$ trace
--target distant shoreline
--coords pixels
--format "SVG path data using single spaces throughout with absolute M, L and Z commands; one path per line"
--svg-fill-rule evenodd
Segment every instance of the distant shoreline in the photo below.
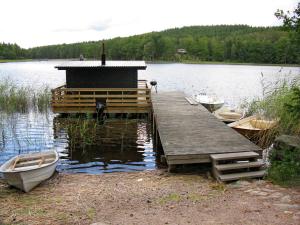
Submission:
M 300 64 L 278 64 L 258 63 L 248 63 L 238 62 L 212 61 L 198 61 L 186 60 L 184 61 L 145 61 L 149 64 L 190 64 L 209 65 L 238 65 L 257 66 L 271 66 L 290 67 L 300 67 Z M 48 61 L 67 60 L 77 60 L 75 59 L 0 59 L 0 63 L 20 62 L 42 61 Z M 95 60 L 93 59 L 86 59 L 89 60 Z

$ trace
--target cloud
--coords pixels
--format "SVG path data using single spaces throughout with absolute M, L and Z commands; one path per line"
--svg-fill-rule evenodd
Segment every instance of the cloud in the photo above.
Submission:
M 58 28 L 53 30 L 55 32 L 72 32 L 89 31 L 94 31 L 99 32 L 104 31 L 108 29 L 112 26 L 111 21 L 113 20 L 109 19 L 104 19 L 106 20 L 99 20 L 89 23 L 91 24 L 79 25 L 75 26 L 77 27 L 71 26 Z

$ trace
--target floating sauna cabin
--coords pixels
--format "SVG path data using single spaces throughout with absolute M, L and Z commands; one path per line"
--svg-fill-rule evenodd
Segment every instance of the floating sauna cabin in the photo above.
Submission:
M 147 69 L 144 61 L 106 61 L 105 56 L 102 55 L 102 61 L 69 61 L 55 67 L 59 70 L 66 70 L 66 84 L 53 90 L 52 91 L 52 110 L 56 113 L 88 113 L 92 112 L 96 113 L 100 102 L 105 107 L 104 112 L 109 113 L 148 113 L 150 110 L 150 89 L 148 88 L 145 80 L 138 80 L 138 71 Z
M 100 61 L 71 61 L 55 67 L 59 70 L 66 70 L 66 87 L 69 88 L 138 88 L 138 70 L 146 70 L 146 65 L 144 61 L 106 61 L 104 64 Z

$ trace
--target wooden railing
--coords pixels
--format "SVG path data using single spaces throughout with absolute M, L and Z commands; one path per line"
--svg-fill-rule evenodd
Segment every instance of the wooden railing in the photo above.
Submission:
M 65 85 L 52 90 L 52 108 L 53 112 L 58 113 L 70 113 L 97 112 L 96 103 L 99 102 L 105 105 L 104 113 L 146 113 L 150 112 L 151 106 L 151 92 L 147 85 L 145 80 L 140 80 L 138 83 L 138 88 L 66 88 Z

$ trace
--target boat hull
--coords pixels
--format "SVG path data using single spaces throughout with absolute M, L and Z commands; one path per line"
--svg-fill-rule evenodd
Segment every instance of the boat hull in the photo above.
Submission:
M 16 170 L 10 169 L 11 166 L 19 155 L 11 159 L 5 163 L 0 167 L 0 172 L 2 173 L 3 177 L 9 185 L 13 186 L 25 192 L 28 192 L 38 185 L 43 181 L 51 177 L 54 173 L 56 169 L 56 167 L 58 163 L 58 156 L 57 152 L 53 151 L 52 153 L 50 152 L 55 157 L 51 163 L 46 164 L 39 167 L 37 166 L 34 168 L 24 167 L 24 169 L 20 169 Z M 32 157 L 35 154 L 31 154 Z
M 28 192 L 38 185 L 43 181 L 50 178 L 54 173 L 56 169 L 57 163 L 58 162 L 55 163 L 50 165 L 36 170 L 25 171 L 17 172 L 11 173 L 13 172 L 2 172 L 4 177 L 9 185 L 13 186 L 25 192 Z
M 224 103 L 215 104 L 205 103 L 201 103 L 200 101 L 200 104 L 204 106 L 208 111 L 213 112 L 221 108 L 224 104 Z

